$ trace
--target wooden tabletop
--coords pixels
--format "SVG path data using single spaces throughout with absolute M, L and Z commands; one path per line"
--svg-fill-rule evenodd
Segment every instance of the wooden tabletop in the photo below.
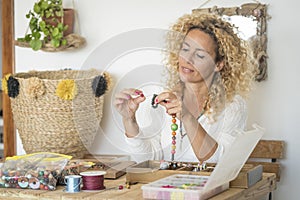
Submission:
M 0 199 L 11 200 L 27 199 L 34 200 L 71 200 L 80 199 L 89 200 L 110 199 L 129 200 L 138 199 L 143 199 L 142 195 L 142 191 L 141 186 L 144 184 L 139 184 L 131 185 L 129 189 L 125 188 L 125 175 L 116 180 L 111 180 L 105 179 L 104 183 L 107 189 L 105 190 L 88 192 L 86 191 L 82 191 L 78 193 L 68 193 L 64 192 L 64 186 L 58 186 L 55 191 L 37 190 L 26 189 L 0 188 Z M 209 199 L 212 200 L 226 200 L 249 199 L 256 199 L 259 197 L 266 195 L 270 192 L 276 189 L 276 178 L 275 174 L 271 173 L 263 173 L 263 179 L 257 183 L 253 186 L 247 189 L 231 188 Z M 118 188 L 122 184 L 124 187 L 123 191 L 118 189 Z

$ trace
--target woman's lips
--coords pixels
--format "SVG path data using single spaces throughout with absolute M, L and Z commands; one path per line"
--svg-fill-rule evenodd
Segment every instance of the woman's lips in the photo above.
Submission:
M 183 67 L 181 67 L 183 72 L 186 73 L 191 73 L 195 71 L 193 70 L 188 68 L 181 66 Z

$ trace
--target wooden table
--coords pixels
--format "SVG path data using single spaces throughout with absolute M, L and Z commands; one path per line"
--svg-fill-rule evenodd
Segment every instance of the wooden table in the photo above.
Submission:
M 117 189 L 119 185 L 124 185 L 125 181 L 125 175 L 116 180 L 111 180 L 105 179 L 104 185 L 110 190 L 105 190 L 92 192 L 88 192 L 82 191 L 78 193 L 66 193 L 63 186 L 59 186 L 55 191 L 37 190 L 26 189 L 0 188 L 0 199 L 11 200 L 20 200 L 18 199 L 27 200 L 72 200 L 77 199 L 92 200 L 115 199 L 123 200 L 127 199 L 129 200 L 138 199 L 136 200 L 142 199 L 142 190 L 141 188 L 142 184 L 131 185 L 129 190 L 125 188 L 122 190 Z M 231 188 L 209 199 L 212 200 L 228 200 L 249 199 L 253 200 L 266 195 L 270 192 L 276 189 L 276 178 L 275 174 L 271 173 L 264 173 L 261 181 L 257 183 L 253 186 L 247 189 Z

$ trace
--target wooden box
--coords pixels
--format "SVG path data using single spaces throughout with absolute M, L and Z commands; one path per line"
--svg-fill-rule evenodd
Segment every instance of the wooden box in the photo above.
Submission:
M 169 176 L 176 174 L 181 174 L 198 175 L 209 176 L 212 172 L 214 168 L 215 164 L 208 162 L 206 170 L 198 171 L 193 171 L 193 168 L 185 166 L 179 168 L 175 170 L 160 170 L 160 161 L 149 160 L 131 166 L 126 169 L 126 180 L 129 184 L 138 183 L 136 182 L 143 183 L 149 183 L 160 179 Z M 237 178 L 230 182 L 230 187 L 243 188 L 247 188 L 253 185 L 257 182 L 262 179 L 262 165 L 257 166 L 251 165 L 246 163 L 238 175 Z M 189 164 L 193 166 L 197 166 L 197 163 L 182 163 L 186 165 Z
M 126 168 L 133 165 L 134 164 L 136 164 L 136 162 L 132 161 L 129 160 L 129 156 L 125 155 L 84 155 L 86 156 L 82 159 L 78 159 L 72 160 L 69 162 L 72 163 L 79 164 L 80 166 L 79 172 L 88 171 L 105 171 L 106 173 L 103 178 L 111 179 L 115 179 L 125 174 L 126 172 Z M 95 164 L 91 166 L 90 163 L 91 163 Z
M 234 180 L 230 182 L 230 187 L 243 188 L 248 188 L 250 187 L 262 179 L 263 167 L 262 165 L 257 165 L 257 166 L 249 164 L 245 164 L 243 168 L 241 170 L 238 175 Z
M 208 166 L 206 170 L 200 171 L 192 171 L 192 168 L 187 166 L 179 167 L 178 169 L 174 170 L 161 170 L 160 167 L 160 161 L 150 160 L 149 160 L 131 166 L 126 169 L 126 182 L 132 184 L 137 182 L 142 183 L 147 183 L 152 182 L 165 177 L 176 174 L 180 174 L 199 175 L 210 175 L 210 174 L 212 170 L 211 166 L 208 164 Z M 185 164 L 190 164 L 196 166 L 197 166 L 197 163 L 182 163 Z

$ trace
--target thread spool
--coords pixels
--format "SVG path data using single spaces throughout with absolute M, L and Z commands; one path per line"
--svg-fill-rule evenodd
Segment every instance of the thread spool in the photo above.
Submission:
M 65 176 L 64 183 L 65 181 L 66 186 L 65 191 L 69 193 L 73 193 L 80 192 L 80 187 L 82 179 L 81 176 L 77 175 L 68 175 L 70 176 Z
M 105 189 L 104 182 L 104 175 L 107 173 L 104 171 L 88 171 L 86 172 L 81 172 L 80 174 L 82 177 L 82 181 L 83 185 L 82 190 L 101 190 Z

